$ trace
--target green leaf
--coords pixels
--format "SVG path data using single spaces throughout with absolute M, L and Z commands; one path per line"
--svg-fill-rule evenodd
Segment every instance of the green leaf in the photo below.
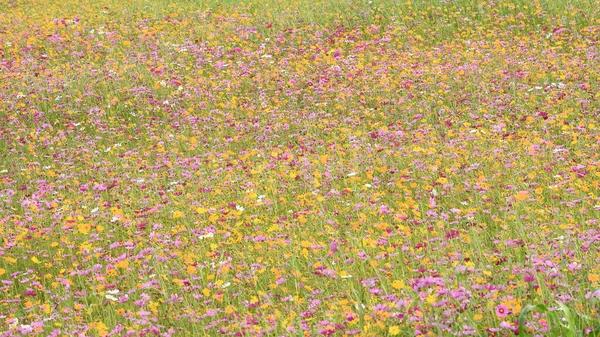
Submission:
M 563 313 L 567 322 L 567 326 L 563 325 L 565 324 L 561 324 L 565 329 L 566 327 L 566 335 L 570 337 L 575 337 L 577 334 L 577 330 L 574 316 L 572 314 L 570 309 L 564 304 L 558 301 L 556 302 Z
M 546 305 L 542 304 L 535 305 L 526 305 L 520 313 L 518 318 L 519 324 L 518 328 L 519 336 L 525 335 L 524 328 L 525 328 L 525 324 L 527 320 L 527 314 L 533 310 L 537 310 L 541 312 L 546 314 L 549 320 L 556 324 L 559 324 L 559 320 L 558 315 L 554 312 L 549 310 Z
M 596 337 L 600 336 L 600 325 L 598 326 L 592 331 L 586 336 L 595 337 Z

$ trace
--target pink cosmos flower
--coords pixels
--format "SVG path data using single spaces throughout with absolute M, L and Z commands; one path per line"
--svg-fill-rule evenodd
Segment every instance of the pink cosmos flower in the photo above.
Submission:
M 496 307 L 496 313 L 499 318 L 505 318 L 509 313 L 509 311 L 507 307 L 501 304 Z

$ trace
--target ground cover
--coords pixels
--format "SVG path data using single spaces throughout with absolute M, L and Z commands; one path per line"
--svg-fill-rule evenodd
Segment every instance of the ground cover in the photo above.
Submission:
M 58 336 L 217 336 L 406 336 L 477 335 L 594 336 L 599 325 L 600 269 L 600 106 L 600 14 L 598 1 L 241 1 L 1 1 L 0 12 L 0 334 Z

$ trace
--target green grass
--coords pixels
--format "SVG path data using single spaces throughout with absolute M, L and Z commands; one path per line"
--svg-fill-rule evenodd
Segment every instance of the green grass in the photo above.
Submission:
M 292 336 L 335 335 L 383 336 L 498 335 L 596 336 L 598 329 L 598 286 L 599 152 L 598 1 L 205 1 L 6 1 L 0 3 L 0 329 L 5 335 L 99 335 L 116 334 Z

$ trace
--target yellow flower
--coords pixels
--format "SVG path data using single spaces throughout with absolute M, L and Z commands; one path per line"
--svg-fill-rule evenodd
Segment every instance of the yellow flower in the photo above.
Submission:
M 393 326 L 389 328 L 389 335 L 394 336 L 398 335 L 400 332 L 400 328 L 397 326 Z
M 598 274 L 588 274 L 588 280 L 593 283 L 597 283 L 599 281 L 600 277 Z
M 394 282 L 393 280 L 392 286 L 393 288 L 398 289 L 403 289 L 405 286 L 404 282 L 400 280 L 395 280 Z
M 123 260 L 119 262 L 115 265 L 119 268 L 125 269 L 128 268 L 129 264 L 129 261 L 127 260 Z
M 108 327 L 102 322 L 96 322 L 93 327 L 97 330 L 99 335 L 102 336 L 106 336 L 108 333 Z
M 83 234 L 88 234 L 91 228 L 91 225 L 89 224 L 78 224 L 77 227 L 79 232 Z
M 176 219 L 184 217 L 184 213 L 180 211 L 175 211 L 173 214 L 173 219 Z

